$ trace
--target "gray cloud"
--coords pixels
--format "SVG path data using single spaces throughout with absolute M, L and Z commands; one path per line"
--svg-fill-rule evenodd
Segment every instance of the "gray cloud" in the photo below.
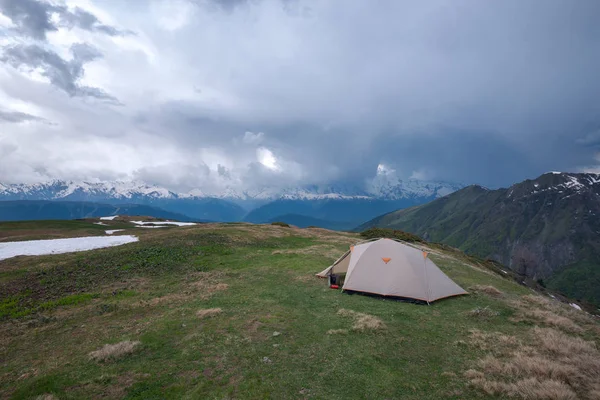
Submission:
M 21 32 L 36 39 L 45 40 L 47 31 L 57 31 L 57 27 L 50 21 L 50 12 L 53 7 L 48 4 L 33 0 L 0 0 L 0 12 L 11 19 Z
M 54 52 L 37 45 L 16 45 L 5 48 L 0 60 L 16 68 L 24 67 L 29 70 L 33 70 L 39 68 L 43 71 L 42 74 L 49 79 L 52 84 L 64 91 L 71 96 L 85 96 L 94 97 L 118 103 L 117 99 L 105 92 L 101 89 L 79 85 L 78 80 L 82 77 L 84 64 L 102 56 L 102 54 L 96 49 L 86 44 L 78 43 L 71 46 L 71 52 L 74 58 L 70 61 L 66 61 Z
M 45 40 L 48 32 L 55 31 L 60 27 L 72 28 L 77 27 L 85 30 L 99 32 L 112 36 L 119 36 L 132 33 L 129 31 L 123 31 L 111 26 L 106 25 L 101 23 L 96 16 L 78 7 L 71 11 L 67 7 L 57 5 L 41 0 L 0 0 L 0 12 L 10 18 L 20 32 L 35 39 L 41 40 Z M 58 15 L 58 23 L 53 22 L 51 18 L 52 13 Z
M 30 48 L 28 39 L 12 41 L 3 54 L 6 64 L 39 72 L 71 97 L 64 99 L 34 79 L 18 78 L 8 66 L 0 78 L 0 105 L 8 108 L 12 99 L 36 105 L 61 127 L 52 146 L 41 140 L 50 128 L 6 123 L 15 149 L 6 159 L 2 176 L 37 177 L 41 171 L 51 177 L 132 177 L 185 187 L 253 186 L 296 183 L 361 182 L 373 176 L 379 164 L 385 164 L 403 179 L 411 176 L 501 186 L 551 170 L 570 170 L 599 164 L 596 158 L 600 109 L 600 47 L 600 25 L 596 21 L 600 6 L 596 0 L 547 0 L 508 0 L 491 4 L 470 0 L 416 2 L 399 0 L 380 1 L 376 8 L 368 1 L 347 0 L 342 8 L 336 2 L 301 0 L 171 0 L 154 0 L 150 2 L 94 1 L 87 11 L 72 8 L 52 20 L 35 6 L 46 2 L 0 0 L 2 10 L 24 34 L 40 39 L 56 28 L 62 35 L 49 35 L 44 45 Z M 117 108 L 85 104 L 81 97 L 114 96 L 127 105 Z M 99 18 L 135 30 L 138 34 L 114 38 Z M 71 47 L 72 61 L 66 55 L 78 30 L 83 28 L 88 46 Z M 52 158 L 32 164 L 39 154 L 52 154 Z M 259 161 L 269 151 L 274 160 Z M 95 153 L 84 152 L 93 141 Z
M 121 36 L 131 34 L 134 32 L 127 30 L 120 30 L 114 27 L 107 25 L 101 23 L 96 16 L 78 7 L 76 7 L 72 12 L 65 8 L 61 8 L 59 13 L 61 18 L 61 25 L 71 29 L 75 27 L 86 30 L 96 32 L 100 32 L 110 36 Z
M 600 129 L 590 132 L 584 136 L 577 139 L 575 142 L 580 145 L 587 146 L 596 146 L 600 145 Z
M 4 110 L 0 108 L 0 122 L 17 123 L 33 121 L 37 121 L 42 122 L 47 120 L 43 118 L 26 113 L 17 111 Z

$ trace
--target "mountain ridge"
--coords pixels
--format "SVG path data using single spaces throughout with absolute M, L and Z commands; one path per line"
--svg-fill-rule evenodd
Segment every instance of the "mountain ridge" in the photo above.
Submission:
M 115 204 L 131 203 L 147 205 L 182 214 L 198 219 L 229 222 L 246 220 L 259 223 L 266 222 L 277 215 L 294 214 L 304 214 L 308 217 L 334 221 L 347 219 L 336 214 L 336 207 L 322 205 L 338 204 L 351 215 L 356 217 L 349 222 L 348 229 L 385 211 L 390 211 L 404 205 L 420 204 L 462 187 L 461 185 L 441 182 L 429 182 L 412 180 L 402 181 L 393 176 L 377 176 L 370 184 L 364 187 L 356 184 L 337 183 L 326 185 L 306 185 L 286 188 L 266 187 L 250 191 L 246 190 L 236 190 L 230 187 L 218 192 L 211 193 L 197 189 L 184 193 L 175 192 L 159 186 L 138 182 L 107 181 L 103 182 L 80 182 L 56 180 L 43 183 L 27 184 L 0 184 L 0 201 L 15 200 L 85 201 Z M 287 209 L 264 213 L 264 217 L 254 217 L 261 214 L 261 208 L 276 209 L 281 202 L 292 206 Z M 333 214 L 313 213 L 305 211 L 319 208 Z M 385 205 L 382 209 L 376 210 L 377 204 Z M 365 214 L 364 210 L 369 207 L 373 210 Z
M 535 179 L 529 179 L 506 188 L 492 190 L 472 185 L 426 204 L 384 214 L 358 227 L 359 230 L 374 226 L 404 230 L 421 236 L 428 240 L 448 244 L 475 255 L 492 259 L 500 262 L 518 273 L 543 281 L 551 287 L 573 297 L 579 296 L 600 305 L 600 267 L 600 244 L 597 237 L 600 232 L 600 175 L 588 173 L 567 173 L 549 172 Z
M 226 187 L 220 191 L 203 191 L 199 189 L 194 189 L 187 192 L 177 192 L 157 185 L 153 185 L 138 181 L 107 181 L 97 182 L 58 180 L 28 184 L 4 184 L 0 182 L 0 199 L 9 199 L 20 200 L 32 197 L 45 200 L 62 199 L 77 196 L 109 196 L 115 199 L 133 199 L 140 196 L 146 196 L 158 199 L 190 199 L 211 198 L 227 200 L 265 200 L 269 201 L 281 199 L 294 200 L 321 199 L 350 199 L 354 198 L 363 199 L 378 199 L 395 200 L 416 197 L 439 197 L 464 187 L 464 185 L 439 181 L 422 181 L 413 179 L 403 180 L 392 178 L 388 179 L 382 178 L 364 188 L 359 185 L 332 184 L 320 185 L 306 185 L 283 187 L 267 187 L 251 190 L 237 190 L 231 187 Z

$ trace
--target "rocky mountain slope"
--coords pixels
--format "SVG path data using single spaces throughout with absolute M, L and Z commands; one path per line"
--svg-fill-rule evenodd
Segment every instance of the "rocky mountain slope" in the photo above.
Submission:
M 497 260 L 517 272 L 541 280 L 547 285 L 570 296 L 584 299 L 600 304 L 600 174 L 548 173 L 533 180 L 527 180 L 506 189 L 491 190 L 478 186 L 470 186 L 424 205 L 396 211 L 380 216 L 362 225 L 359 229 L 374 226 L 400 229 L 417 234 L 431 241 L 449 244 L 472 254 Z

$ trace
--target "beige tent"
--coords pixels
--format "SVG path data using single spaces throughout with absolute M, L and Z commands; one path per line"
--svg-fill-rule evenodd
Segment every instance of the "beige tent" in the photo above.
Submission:
M 440 270 L 428 256 L 426 252 L 395 240 L 389 239 L 380 239 L 372 241 L 363 242 L 354 246 L 328 268 L 316 275 L 333 279 L 345 275 L 343 290 L 414 299 L 429 302 L 448 297 L 467 293 Z

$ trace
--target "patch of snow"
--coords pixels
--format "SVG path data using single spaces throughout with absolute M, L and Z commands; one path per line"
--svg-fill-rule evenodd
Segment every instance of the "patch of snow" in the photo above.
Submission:
M 109 235 L 113 235 L 111 234 L 118 232 L 125 230 L 123 229 L 117 229 L 115 230 L 106 230 L 105 233 Z
M 170 226 L 165 225 L 157 226 L 143 225 L 139 225 L 136 227 L 141 228 L 147 228 L 151 229 L 156 228 L 166 228 Z
M 100 217 L 100 220 L 109 220 L 111 221 L 118 217 L 118 215 L 113 215 L 115 216 L 110 216 Z
M 500 271 L 504 273 L 504 274 L 508 274 L 508 272 L 503 270 Z
M 128 243 L 135 242 L 139 240 L 136 236 L 128 235 L 110 237 L 102 236 L 59 239 L 23 241 L 15 242 L 0 243 L 0 260 L 22 255 L 37 255 L 56 254 L 81 251 L 85 251 L 95 249 L 122 245 Z
M 554 299 L 556 299 L 556 297 L 554 295 L 550 294 L 549 295 L 550 297 Z
M 571 306 L 576 309 L 580 311 L 582 311 L 582 308 L 578 305 L 574 303 L 570 303 Z
M 549 173 L 553 174 L 558 175 L 562 174 L 562 172 L 554 171 L 550 171 Z
M 94 222 L 94 224 L 99 225 L 107 226 L 105 225 L 108 225 L 102 222 Z
M 188 222 L 163 221 L 130 221 L 133 223 L 137 225 L 143 225 L 141 226 L 150 225 L 167 225 L 184 226 L 188 226 L 197 225 L 196 223 Z
M 584 185 L 575 177 L 568 175 L 569 181 L 564 184 L 565 187 L 570 188 L 580 189 L 585 187 L 585 185 Z

